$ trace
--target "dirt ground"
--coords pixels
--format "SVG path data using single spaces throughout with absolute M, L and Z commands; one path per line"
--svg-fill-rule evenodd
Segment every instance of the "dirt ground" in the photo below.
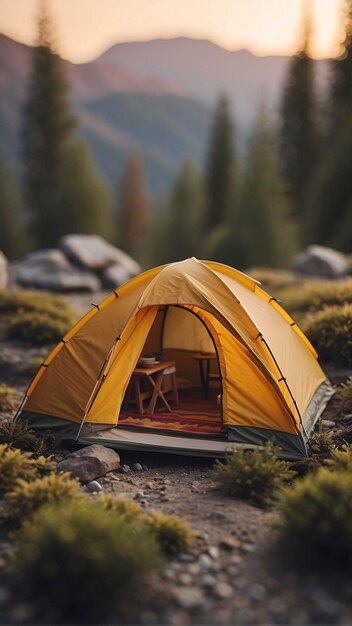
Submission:
M 332 624 L 348 626 L 352 624 L 352 581 L 345 575 L 343 562 L 339 573 L 321 572 L 315 575 L 297 575 L 279 561 L 274 551 L 275 523 L 278 513 L 275 509 L 263 510 L 223 495 L 215 482 L 212 460 L 152 453 L 123 452 L 121 456 L 122 469 L 110 473 L 99 480 L 104 492 L 132 497 L 148 510 L 154 509 L 187 517 L 192 527 L 198 534 L 194 548 L 169 562 L 152 583 L 153 592 L 148 600 L 136 601 L 136 612 L 130 620 L 141 625 L 164 624 L 179 626 L 186 624 L 232 625 L 249 624 L 264 626 L 274 624 L 298 626 Z M 33 375 L 28 365 L 33 357 L 45 358 L 48 349 L 27 347 L 9 342 L 1 342 L 0 347 L 0 383 L 13 385 L 21 396 Z M 22 606 L 13 606 L 7 614 L 11 624 L 28 622 L 30 615 Z M 83 297 L 73 303 L 82 310 L 87 306 L 87 297 Z M 334 406 L 330 405 L 326 413 L 328 419 L 335 418 Z M 58 458 L 62 458 L 69 450 L 58 451 Z M 141 465 L 138 472 L 134 467 L 135 462 Z M 1 417 L 12 416 L 10 411 Z

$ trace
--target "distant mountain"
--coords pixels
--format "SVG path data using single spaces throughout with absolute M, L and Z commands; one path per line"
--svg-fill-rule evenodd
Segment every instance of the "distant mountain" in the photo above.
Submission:
M 207 136 L 215 99 L 220 92 L 227 92 L 233 104 L 238 138 L 241 143 L 252 123 L 259 104 L 265 102 L 270 110 L 276 110 L 289 57 L 258 57 L 245 50 L 231 52 L 209 41 L 183 38 L 117 44 L 91 63 L 77 64 L 63 61 L 71 86 L 71 94 L 80 122 L 80 131 L 90 146 L 96 162 L 113 185 L 121 172 L 125 158 L 133 150 L 139 150 L 145 162 L 149 187 L 152 192 L 168 187 L 183 158 L 190 155 L 199 163 L 204 162 Z M 26 94 L 30 64 L 31 48 L 0 34 L 0 99 L 1 139 L 10 158 L 20 159 L 20 129 L 23 104 Z M 320 86 L 326 80 L 327 61 L 316 61 L 317 75 Z
M 229 51 L 210 41 L 181 37 L 170 39 L 159 39 L 142 42 L 119 43 L 110 48 L 97 59 L 98 63 L 116 64 L 121 68 L 141 79 L 151 78 L 163 81 L 167 81 L 184 92 L 212 106 L 219 92 L 225 92 L 231 100 L 239 129 L 246 131 L 251 124 L 260 103 L 265 103 L 270 110 L 276 109 L 290 57 L 286 56 L 267 56 L 259 57 L 246 50 Z M 326 83 L 328 66 L 327 60 L 315 61 L 318 85 L 322 87 Z
M 125 70 L 121 70 L 114 64 L 95 62 L 78 65 L 63 61 L 71 87 L 71 94 L 80 123 L 80 133 L 89 144 L 95 161 L 112 184 L 115 184 L 128 154 L 133 150 L 139 151 L 145 163 L 149 187 L 152 192 L 166 188 L 175 174 L 183 157 L 190 155 L 200 162 L 203 154 L 211 113 L 209 108 L 189 97 L 182 97 L 180 90 L 163 80 L 135 77 Z M 5 145 L 7 157 L 19 160 L 21 151 L 20 142 L 21 117 L 27 88 L 32 48 L 0 34 L 0 108 L 1 140 Z

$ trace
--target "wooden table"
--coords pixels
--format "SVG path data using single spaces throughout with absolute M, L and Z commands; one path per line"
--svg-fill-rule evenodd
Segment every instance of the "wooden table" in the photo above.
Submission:
M 131 386 L 134 390 L 138 413 L 145 414 L 143 400 L 150 398 L 149 404 L 147 408 L 147 413 L 152 414 L 154 413 L 156 404 L 158 399 L 162 401 L 164 405 L 169 412 L 172 410 L 166 398 L 162 389 L 162 384 L 165 370 L 169 368 L 175 368 L 175 361 L 161 361 L 150 367 L 143 367 L 137 366 L 132 373 Z M 141 380 L 143 379 L 148 382 L 149 389 L 142 391 L 141 388 Z M 174 388 L 174 393 L 178 401 L 177 390 Z M 176 384 L 175 373 L 174 376 L 174 385 Z
M 209 382 L 211 380 L 220 380 L 220 373 L 210 373 L 210 362 L 218 359 L 215 352 L 211 353 L 205 353 L 199 352 L 194 354 L 194 359 L 198 362 L 200 375 L 201 385 L 204 392 L 204 397 L 206 400 L 208 396 Z

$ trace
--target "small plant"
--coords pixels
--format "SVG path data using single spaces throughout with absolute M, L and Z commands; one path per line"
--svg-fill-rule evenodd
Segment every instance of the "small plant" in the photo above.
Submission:
M 169 555 L 175 555 L 190 548 L 195 538 L 195 534 L 190 528 L 188 521 L 175 515 L 165 515 L 159 511 L 156 511 L 144 517 L 144 521 L 150 528 L 154 534 L 164 554 Z
M 118 515 L 122 516 L 126 519 L 131 520 L 141 520 L 143 513 L 142 507 L 137 503 L 129 499 L 120 497 L 117 498 L 110 495 L 102 494 L 98 497 L 97 501 L 104 510 L 112 511 Z
M 340 385 L 338 389 L 335 397 L 339 404 L 339 408 L 341 413 L 345 413 L 352 412 L 352 375 L 345 382 Z
M 135 597 L 146 584 L 146 577 L 162 564 L 159 548 L 153 535 L 145 525 L 131 523 L 112 511 L 97 509 L 97 504 L 88 499 L 82 503 L 70 502 L 43 507 L 19 533 L 18 568 L 23 588 L 42 617 L 47 612 L 58 621 L 103 622 L 125 603 L 135 603 Z
M 293 487 L 284 489 L 279 506 L 282 516 L 279 526 L 278 546 L 280 553 L 299 566 L 308 568 L 333 567 L 347 569 L 352 572 L 352 474 L 348 472 L 333 472 L 321 467 L 316 473 L 307 476 L 302 480 L 296 482 Z
M 30 482 L 19 478 L 16 482 L 14 488 L 6 494 L 6 501 L 9 513 L 14 518 L 15 522 L 20 524 L 35 513 L 41 507 L 46 504 L 62 502 L 70 498 L 78 499 L 83 496 L 79 491 L 79 481 L 71 478 L 68 472 L 60 474 L 50 474 L 44 477 L 36 478 Z
M 346 366 L 352 366 L 352 304 L 346 304 L 342 306 L 335 306 L 327 307 L 307 318 L 301 327 L 317 350 L 320 356 L 323 360 L 332 361 L 337 365 Z
M 225 463 L 217 460 L 214 467 L 216 478 L 228 495 L 248 500 L 254 504 L 263 506 L 271 504 L 280 488 L 286 483 L 292 480 L 296 473 L 290 469 L 290 464 L 276 457 L 277 450 L 272 442 L 267 442 L 263 448 L 258 448 L 252 451 L 240 450 L 230 450 L 226 452 Z
M 23 421 L 3 420 L 5 421 L 0 422 L 0 444 L 7 444 L 12 447 L 31 452 L 35 455 L 40 455 L 48 453 L 53 448 L 53 439 L 50 434 L 49 434 L 44 437 L 40 437 L 35 434 L 33 430 L 29 427 L 27 422 Z
M 12 317 L 5 330 L 5 334 L 9 339 L 13 339 L 36 345 L 43 345 L 51 343 L 56 343 L 67 333 L 72 324 L 66 319 L 56 317 L 46 312 L 29 311 L 16 314 Z
M 64 319 L 73 318 L 74 314 L 64 298 L 54 295 L 33 293 L 29 291 L 0 291 L 0 314 L 2 319 L 9 321 L 13 315 L 20 313 L 33 312 L 44 312 L 57 319 Z
M 12 410 L 16 407 L 18 399 L 18 395 L 16 391 L 11 387 L 4 384 L 0 384 L 0 410 Z
M 284 307 L 291 313 L 296 314 L 321 311 L 320 310 L 327 306 L 341 306 L 347 303 L 352 304 L 352 279 L 339 282 L 335 281 L 306 281 L 300 284 L 299 290 L 296 283 L 281 291 L 281 297 L 284 303 Z
M 55 467 L 51 459 L 43 457 L 36 458 L 30 453 L 23 453 L 18 449 L 14 449 L 6 444 L 0 444 L 0 493 L 3 494 L 12 491 L 15 487 L 18 479 L 27 482 L 32 481 L 41 476 L 47 475 L 54 471 Z
M 320 454 L 329 453 L 334 444 L 333 441 L 333 433 L 329 432 L 325 432 L 321 431 L 322 432 L 315 432 L 312 436 L 310 440 L 310 445 L 312 453 Z
M 326 465 L 330 470 L 338 472 L 345 471 L 352 473 L 352 447 L 345 444 L 340 449 L 336 449 L 331 453 L 331 458 L 326 461 Z

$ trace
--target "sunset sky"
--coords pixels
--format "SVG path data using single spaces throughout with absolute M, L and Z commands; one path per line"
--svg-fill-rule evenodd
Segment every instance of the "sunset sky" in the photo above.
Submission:
M 112 44 L 123 41 L 144 40 L 159 37 L 170 37 L 183 35 L 196 38 L 207 38 L 229 49 L 234 50 L 245 47 L 257 54 L 291 54 L 295 50 L 299 38 L 303 0 L 49 0 L 49 7 L 55 22 L 57 38 L 61 55 L 74 62 L 84 62 L 96 57 Z M 344 0 L 311 0 L 314 22 L 314 43 L 312 53 L 317 57 L 331 56 L 337 53 L 337 44 L 341 38 L 340 22 Z M 37 12 L 38 0 L 0 0 L 0 31 L 24 43 L 33 44 L 35 37 L 35 17 Z

